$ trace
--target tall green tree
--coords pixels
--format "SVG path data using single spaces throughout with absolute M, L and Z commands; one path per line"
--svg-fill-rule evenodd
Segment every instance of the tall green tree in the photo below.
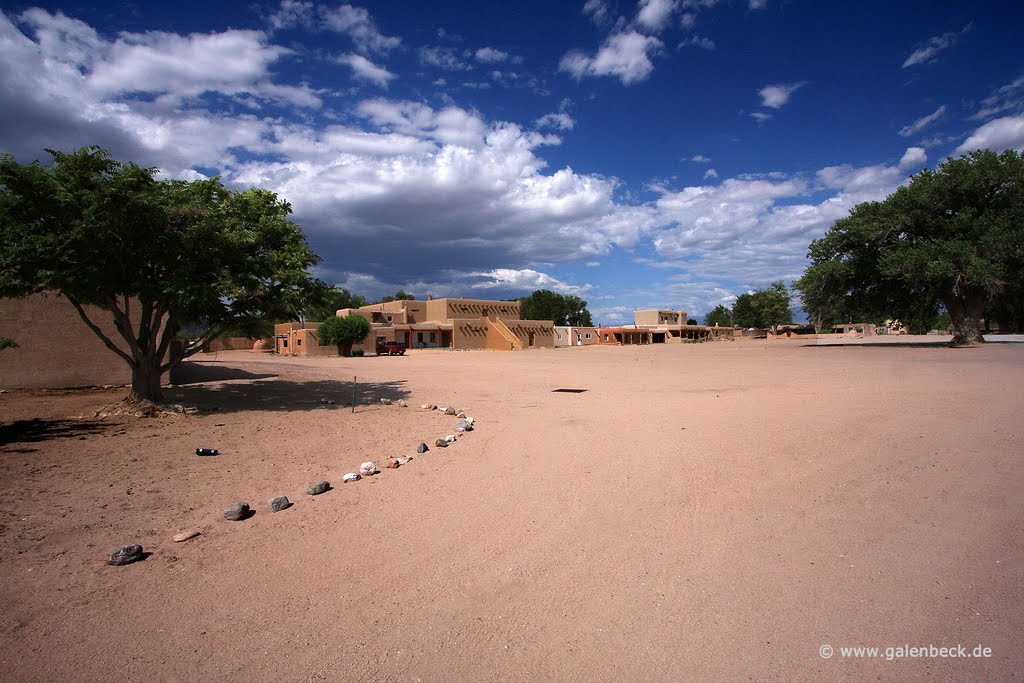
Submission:
M 303 302 L 302 310 L 300 312 L 303 318 L 313 321 L 325 321 L 336 316 L 338 310 L 350 308 L 359 308 L 368 304 L 364 297 L 354 294 L 343 288 L 325 286 L 322 290 L 312 293 L 307 301 Z
M 732 326 L 732 310 L 720 304 L 705 315 L 704 322 L 705 326 Z
M 88 328 L 132 369 L 131 399 L 161 400 L 160 375 L 228 329 L 246 326 L 266 318 L 285 317 L 317 283 L 307 269 L 319 260 L 308 246 L 299 226 L 287 220 L 291 206 L 266 190 L 231 191 L 215 179 L 188 182 L 155 179 L 155 170 L 114 160 L 103 150 L 92 146 L 69 154 L 51 151 L 52 165 L 18 164 L 11 155 L 0 155 L 0 296 L 17 296 L 54 289 L 67 298 Z M 170 357 L 171 342 L 182 321 L 202 321 L 204 328 L 179 356 Z M 84 309 L 91 303 L 111 317 L 121 343 L 107 336 Z
M 395 295 L 391 296 L 387 296 L 383 297 L 379 303 L 385 303 L 394 301 L 409 300 L 415 300 L 415 295 L 407 293 L 400 289 Z
M 317 329 L 317 335 L 321 345 L 336 345 L 340 355 L 347 357 L 351 355 L 352 346 L 363 341 L 371 331 L 373 325 L 365 318 L 356 314 L 351 314 L 346 316 L 327 318 Z
M 732 311 L 732 317 L 735 325 L 745 328 L 765 328 L 792 323 L 792 312 L 790 308 L 791 295 L 784 282 L 780 281 L 775 281 L 765 288 L 742 294 L 737 298 Z
M 522 318 L 529 320 L 550 320 L 557 325 L 592 326 L 592 318 L 587 306 L 587 302 L 575 295 L 563 295 L 547 290 L 535 290 L 530 296 L 520 297 Z
M 882 201 L 859 205 L 846 217 L 837 221 L 823 238 L 812 243 L 808 254 L 811 264 L 797 285 L 810 308 L 842 307 L 874 313 L 874 318 L 898 318 L 920 328 L 932 325 L 940 306 L 951 316 L 954 346 L 982 343 L 983 319 L 987 311 L 1020 308 L 1021 280 L 1024 275 L 1024 156 L 1012 150 L 998 154 L 988 150 L 948 159 L 935 170 L 926 169 L 913 176 L 909 183 Z

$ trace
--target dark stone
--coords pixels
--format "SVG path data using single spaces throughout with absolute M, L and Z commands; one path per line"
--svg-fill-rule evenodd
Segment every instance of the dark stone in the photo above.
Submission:
M 290 502 L 286 496 L 280 496 L 272 499 L 269 504 L 272 512 L 278 512 L 291 506 Z
M 307 490 L 307 494 L 312 496 L 319 495 L 329 490 L 330 490 L 330 483 L 326 481 L 322 481 L 311 485 Z
M 445 411 L 443 412 L 447 415 L 451 415 L 452 416 L 456 415 L 457 412 L 455 408 L 451 407 L 447 407 Z
M 131 544 L 118 547 L 111 552 L 107 560 L 107 565 L 117 566 L 126 565 L 143 559 L 144 554 L 142 546 L 137 544 Z
M 240 521 L 250 517 L 250 507 L 247 503 L 241 502 L 235 502 L 224 511 L 223 515 L 226 520 L 233 521 Z
M 426 444 L 427 443 L 422 442 L 418 445 L 417 449 L 417 453 L 421 454 L 426 452 L 429 450 Z
M 435 443 L 435 447 L 445 448 L 448 446 L 448 442 L 444 439 L 437 439 Z

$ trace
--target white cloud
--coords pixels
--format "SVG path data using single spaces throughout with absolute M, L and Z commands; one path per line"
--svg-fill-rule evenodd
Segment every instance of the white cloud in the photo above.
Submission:
M 787 104 L 792 94 L 797 90 L 806 85 L 806 81 L 801 82 L 774 84 L 766 86 L 759 90 L 759 94 L 762 99 L 762 105 L 771 108 L 778 109 Z
M 693 155 L 689 160 L 696 163 L 709 163 L 713 160 L 709 157 L 705 156 L 701 154 Z
M 568 114 L 564 112 L 557 112 L 547 114 L 539 118 L 535 123 L 535 128 L 553 128 L 561 130 L 570 130 L 574 127 L 575 123 L 574 119 Z
M 658 32 L 664 29 L 667 25 L 677 7 L 676 0 L 640 0 L 636 20 L 638 24 L 654 32 Z
M 925 149 L 921 147 L 908 147 L 898 164 L 901 169 L 907 169 L 922 165 L 927 162 L 927 155 Z
M 767 0 L 749 0 L 748 6 L 752 10 L 757 10 L 765 8 L 767 4 Z
M 282 0 L 278 10 L 268 17 L 268 22 L 272 29 L 278 30 L 299 27 L 310 29 L 314 28 L 316 24 L 316 13 L 312 2 L 301 0 Z
M 591 57 L 581 52 L 570 52 L 563 57 L 560 64 L 560 69 L 568 72 L 578 79 L 587 76 L 617 76 L 625 86 L 646 79 L 654 68 L 649 55 L 662 47 L 661 41 L 654 37 L 643 35 L 634 31 L 611 35 L 595 56 Z
M 958 32 L 949 32 L 931 38 L 922 45 L 917 48 L 910 54 L 902 65 L 902 69 L 919 64 L 929 63 L 935 61 L 937 54 L 942 51 L 954 45 L 960 36 L 971 28 L 970 24 Z
M 421 62 L 426 65 L 438 67 L 446 70 L 455 71 L 469 70 L 471 67 L 460 58 L 452 48 L 444 46 L 433 46 L 419 48 L 419 58 Z
M 608 21 L 610 17 L 610 11 L 607 0 L 587 0 L 584 5 L 583 9 L 583 13 L 589 16 L 595 24 L 602 25 Z
M 716 44 L 712 39 L 702 36 L 692 36 L 683 40 L 679 43 L 679 47 L 695 46 L 710 51 L 716 49 Z
M 964 143 L 957 148 L 956 153 L 961 154 L 976 150 L 991 149 L 998 152 L 1010 149 L 1018 151 L 1024 151 L 1024 115 L 1018 115 L 994 119 L 975 130 Z
M 916 134 L 929 125 L 943 116 L 946 110 L 945 105 L 942 105 L 931 114 L 924 116 L 905 126 L 900 130 L 898 134 L 903 137 L 909 137 Z
M 755 119 L 758 123 L 762 123 L 772 118 L 772 114 L 764 112 L 751 112 L 750 116 Z
M 578 286 L 561 281 L 547 274 L 529 268 L 517 269 L 498 268 L 488 271 L 473 273 L 472 275 L 488 279 L 469 285 L 474 289 L 500 289 L 526 292 L 541 289 L 545 289 L 568 295 L 579 295 L 591 290 L 593 286 L 589 284 Z
M 479 61 L 485 63 L 497 63 L 506 61 L 510 58 L 508 53 L 491 47 L 485 47 L 478 49 L 475 53 L 475 58 Z
M 381 67 L 377 66 L 361 55 L 353 54 L 342 55 L 338 59 L 339 62 L 348 66 L 352 69 L 355 77 L 378 85 L 387 88 L 390 81 L 395 79 L 396 75 Z
M 710 179 L 717 178 L 718 174 L 716 170 L 710 167 L 704 174 L 704 179 Z
M 360 51 L 367 52 L 385 52 L 398 47 L 401 43 L 401 39 L 397 37 L 386 36 L 380 33 L 366 9 L 343 4 L 332 10 L 322 10 L 321 17 L 324 26 L 329 29 L 350 36 Z
M 981 102 L 981 108 L 970 118 L 983 120 L 1013 110 L 1019 111 L 1024 109 L 1024 76 L 1020 76 L 1012 82 L 999 88 Z

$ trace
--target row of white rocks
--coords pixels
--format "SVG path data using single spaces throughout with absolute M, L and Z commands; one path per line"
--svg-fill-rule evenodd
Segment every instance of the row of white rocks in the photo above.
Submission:
M 138 543 L 116 547 L 107 557 L 107 564 L 115 566 L 130 564 L 143 559 L 148 555 Z M 434 404 L 422 404 L 421 408 L 427 410 L 436 410 L 444 414 L 457 417 L 456 433 L 473 431 L 474 419 L 450 406 L 441 406 Z M 241 521 L 252 517 L 255 513 L 247 503 L 239 501 L 231 504 L 223 513 L 224 520 L 232 521 Z M 345 473 L 342 480 L 345 485 L 380 473 L 374 461 L 366 461 L 361 464 L 358 472 Z M 278 512 L 293 506 L 286 496 L 277 496 L 268 503 L 272 512 Z M 313 483 L 306 491 L 307 495 L 316 496 L 331 490 L 331 485 L 327 480 Z M 395 469 L 412 461 L 414 456 L 400 456 L 389 458 L 384 465 L 388 469 Z M 183 542 L 200 536 L 201 532 L 194 530 L 180 533 L 172 537 L 173 542 Z M 446 447 L 457 440 L 456 434 L 450 434 L 436 440 L 435 447 Z M 420 443 L 416 450 L 419 455 L 429 450 L 426 443 Z M 388 405 L 393 403 L 390 399 L 382 398 L 380 403 Z M 401 407 L 408 407 L 407 401 L 399 400 L 397 404 Z

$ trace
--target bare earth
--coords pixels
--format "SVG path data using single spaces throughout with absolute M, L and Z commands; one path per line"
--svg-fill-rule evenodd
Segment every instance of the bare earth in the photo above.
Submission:
M 284 359 L 233 351 L 190 364 L 190 382 L 169 392 L 170 400 L 207 409 L 196 415 L 145 419 L 89 419 L 124 390 L 0 393 L 0 570 L 0 676 L 1 680 L 505 680 L 1007 680 L 1024 672 L 1024 345 L 997 344 L 962 350 L 911 345 L 809 346 L 742 342 L 683 346 L 563 349 L 522 352 L 413 352 L 402 358 Z M 477 430 L 402 467 L 344 486 L 340 478 L 365 460 L 405 454 L 454 430 L 454 418 L 418 409 L 423 402 L 455 405 L 477 419 Z M 991 647 L 985 659 L 842 657 L 842 646 Z M 152 554 L 142 562 L 119 568 L 103 563 L 111 548 L 134 541 Z M 236 499 L 250 503 L 257 514 L 245 522 L 225 522 L 221 512 Z M 329 479 L 336 489 L 315 498 L 304 494 L 309 483 Z M 266 504 L 276 495 L 287 495 L 295 506 L 273 514 Z M 359 375 L 361 406 L 350 412 L 351 376 Z M 366 404 L 382 397 L 409 399 L 410 408 Z M 183 543 L 171 543 L 172 535 L 193 528 L 203 535 Z M 218 457 L 195 457 L 199 446 L 221 449 Z M 831 660 L 818 655 L 825 643 L 837 649 Z M 586 393 L 551 393 L 556 388 L 586 388 Z

